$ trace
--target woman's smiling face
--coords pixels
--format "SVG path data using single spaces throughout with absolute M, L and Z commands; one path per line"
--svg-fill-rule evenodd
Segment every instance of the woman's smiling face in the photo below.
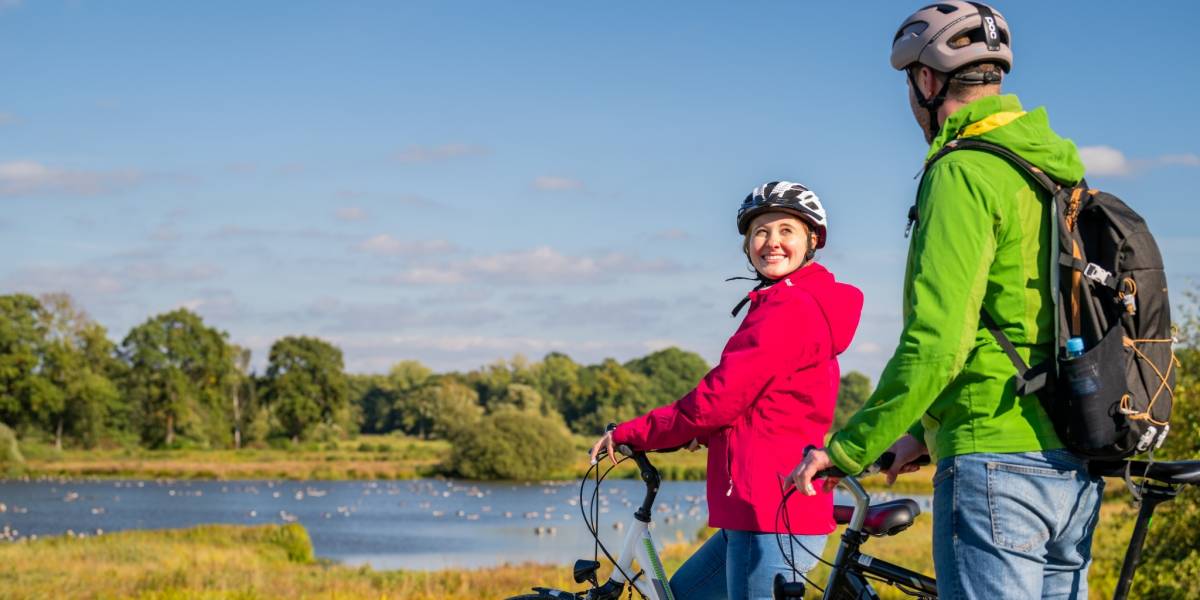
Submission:
M 811 236 L 807 225 L 799 219 L 785 212 L 767 212 L 754 219 L 749 226 L 746 250 L 752 265 L 759 273 L 770 279 L 779 280 L 804 265 L 811 243 Z

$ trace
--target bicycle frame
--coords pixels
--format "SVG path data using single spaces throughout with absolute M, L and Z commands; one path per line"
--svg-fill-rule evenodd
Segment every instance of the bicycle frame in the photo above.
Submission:
M 663 565 L 655 549 L 648 522 L 634 518 L 624 541 L 616 563 L 619 568 L 615 568 L 610 580 L 623 584 L 630 583 L 644 596 L 651 600 L 674 600 Z M 645 574 L 644 576 L 634 576 L 633 581 L 628 582 L 623 574 L 631 572 L 632 562 L 635 558 Z
M 865 575 L 878 577 L 891 584 L 910 588 L 923 595 L 918 597 L 936 598 L 937 593 L 935 580 L 927 576 L 862 553 L 858 550 L 867 537 L 862 531 L 871 498 L 855 477 L 844 477 L 838 484 L 849 492 L 855 504 L 854 513 L 841 538 L 836 556 L 826 584 L 824 599 L 859 598 L 874 599 L 878 596 Z

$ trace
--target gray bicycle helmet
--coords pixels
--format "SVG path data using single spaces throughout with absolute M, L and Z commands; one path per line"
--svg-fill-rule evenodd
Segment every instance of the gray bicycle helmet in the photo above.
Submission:
M 1006 21 L 1001 14 L 985 4 L 958 0 L 945 0 L 922 8 L 907 18 L 896 32 L 892 45 L 891 64 L 896 70 L 905 70 L 916 62 L 943 73 L 953 73 L 968 65 L 983 62 L 996 62 L 1007 72 L 1011 71 L 1013 58 L 1010 31 Z
M 890 63 L 896 70 L 906 70 L 917 103 L 928 111 L 930 138 L 936 137 L 940 128 L 936 114 L 944 102 L 952 81 L 968 85 L 982 85 L 1000 83 L 1001 75 L 993 71 L 966 71 L 970 65 L 980 63 L 997 63 L 1005 73 L 1011 71 L 1012 61 L 1011 38 L 1008 26 L 1002 15 L 983 3 L 958 0 L 946 0 L 921 8 L 903 22 L 894 37 Z M 929 98 L 922 92 L 910 67 L 918 64 L 948 74 L 939 91 Z
M 737 224 L 739 233 L 745 235 L 752 220 L 761 214 L 771 211 L 779 211 L 791 214 L 807 223 L 817 235 L 817 241 L 814 249 L 822 248 L 825 244 L 827 229 L 827 216 L 824 208 L 816 194 L 801 184 L 785 181 L 773 181 L 756 187 L 743 201 L 738 211 Z

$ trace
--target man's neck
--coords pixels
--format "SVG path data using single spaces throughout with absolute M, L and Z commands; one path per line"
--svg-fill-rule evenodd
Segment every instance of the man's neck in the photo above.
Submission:
M 938 126 L 941 127 L 950 116 L 969 103 L 969 101 L 948 98 L 939 108 L 937 112 Z
M 937 112 L 938 126 L 941 127 L 949 117 L 963 107 L 970 103 L 985 97 L 999 95 L 999 91 L 992 93 L 984 94 L 970 100 L 965 100 L 954 98 L 947 98 L 939 108 Z

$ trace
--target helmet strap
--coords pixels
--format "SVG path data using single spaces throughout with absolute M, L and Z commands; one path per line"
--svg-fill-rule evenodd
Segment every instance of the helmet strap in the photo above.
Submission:
M 779 280 L 770 279 L 756 271 L 756 278 L 738 276 L 728 278 L 724 281 L 744 280 L 755 281 L 759 283 L 750 291 L 757 291 L 775 284 Z M 731 312 L 731 317 L 736 317 L 741 310 L 751 299 L 748 293 L 735 306 Z
M 931 139 L 936 138 L 942 125 L 938 122 L 937 113 L 944 103 L 952 81 L 958 70 L 946 74 L 946 78 L 936 95 L 932 97 L 926 97 L 922 91 L 913 72 L 915 70 L 910 68 L 907 72 L 912 89 L 919 105 L 928 111 L 929 121 L 928 127 Z

